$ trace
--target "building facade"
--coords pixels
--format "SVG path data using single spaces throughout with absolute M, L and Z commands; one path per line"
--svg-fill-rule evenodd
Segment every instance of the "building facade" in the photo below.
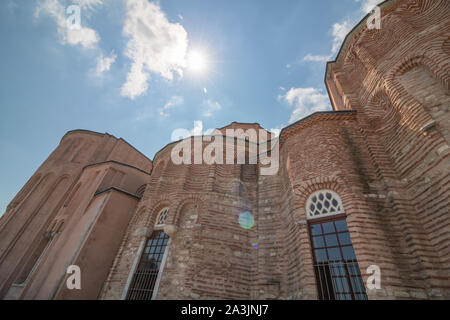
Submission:
M 0 297 L 4 299 L 379 299 L 450 299 L 450 115 L 450 2 L 446 0 L 390 0 L 381 4 L 381 28 L 370 28 L 366 17 L 347 36 L 335 61 L 327 63 L 325 81 L 334 111 L 315 113 L 283 129 L 277 139 L 257 124 L 233 123 L 218 130 L 226 135 L 228 129 L 257 132 L 256 150 L 269 146 L 268 155 L 276 156 L 278 170 L 273 174 L 260 174 L 265 163 L 249 161 L 254 155 L 253 140 L 243 137 L 246 163 L 238 163 L 238 153 L 233 149 L 234 164 L 204 163 L 176 164 L 172 159 L 177 143 L 168 144 L 150 160 L 123 140 L 110 135 L 81 130 L 70 131 L 12 201 L 0 221 Z M 71 275 L 66 268 L 77 265 L 81 273 L 81 289 L 70 289 L 67 285 Z M 201 152 L 208 148 L 208 139 L 201 141 Z M 232 146 L 240 140 L 232 138 Z

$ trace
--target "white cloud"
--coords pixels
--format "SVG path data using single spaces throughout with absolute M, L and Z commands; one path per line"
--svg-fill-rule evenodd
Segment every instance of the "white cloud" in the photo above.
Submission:
M 72 0 L 72 4 L 78 4 L 82 10 L 83 9 L 94 10 L 96 6 L 101 5 L 103 4 L 103 0 Z
M 279 128 L 272 128 L 271 127 L 270 132 L 276 136 L 274 137 L 279 137 L 280 133 L 281 133 L 281 129 Z
M 304 61 L 319 62 L 324 62 L 328 61 L 331 57 L 331 55 L 317 55 L 307 54 L 303 59 Z
M 185 60 L 188 44 L 187 33 L 183 27 L 178 23 L 170 23 L 157 4 L 148 2 L 147 0 L 126 0 L 126 18 L 123 29 L 124 36 L 130 37 L 125 50 L 125 54 L 132 62 L 130 70 L 127 75 L 126 83 L 122 86 L 121 95 L 133 99 L 143 94 L 147 91 L 150 72 L 158 74 L 168 80 L 172 80 L 175 72 L 181 77 L 183 74 L 183 68 L 187 65 Z
M 205 134 L 203 131 L 203 124 L 201 120 L 194 120 L 194 127 L 190 132 L 190 136 L 199 136 Z
M 169 100 L 159 111 L 161 116 L 166 117 L 170 115 L 166 111 L 176 106 L 178 106 L 184 103 L 184 101 L 183 97 L 179 96 L 172 96 Z
M 370 12 L 375 6 L 384 0 L 353 0 L 356 2 L 360 2 L 361 4 L 359 12 L 355 12 L 353 17 L 340 22 L 334 23 L 330 31 L 333 37 L 331 53 L 328 55 L 317 55 L 307 54 L 303 59 L 304 61 L 315 62 L 325 62 L 329 60 L 337 53 L 343 42 L 346 36 L 361 18 L 362 19 L 364 15 Z
M 35 18 L 40 18 L 41 13 L 45 13 L 53 17 L 57 24 L 57 31 L 62 44 L 68 44 L 72 46 L 80 45 L 82 48 L 89 49 L 95 48 L 100 39 L 97 33 L 94 29 L 88 27 L 82 26 L 76 29 L 69 29 L 67 20 L 70 15 L 66 15 L 66 8 L 73 3 L 66 3 L 64 0 L 64 4 L 58 0 L 44 0 L 39 2 L 35 12 Z M 102 0 L 78 0 L 81 9 L 92 10 L 95 5 L 102 4 Z
M 220 110 L 222 107 L 220 103 L 219 102 L 208 99 L 204 101 L 203 102 L 204 108 L 203 116 L 207 117 L 211 117 L 215 111 Z
M 341 23 L 335 23 L 332 28 L 333 42 L 332 50 L 331 51 L 331 55 L 334 55 L 339 49 L 343 41 L 348 33 L 349 33 L 353 26 L 353 24 L 350 20 L 346 20 Z
M 354 0 L 357 2 L 361 2 L 361 11 L 365 14 L 369 13 L 374 7 L 383 1 L 384 0 Z
M 303 118 L 313 112 L 322 111 L 330 109 L 330 104 L 329 99 L 327 94 L 320 89 L 314 88 L 292 88 L 285 94 L 279 96 L 279 99 L 285 101 L 289 106 L 294 108 L 290 118 L 289 123 L 292 123 Z
M 103 73 L 110 70 L 112 64 L 116 61 L 117 55 L 114 51 L 112 51 L 109 56 L 106 56 L 102 53 L 98 56 L 97 61 L 97 65 L 94 71 L 94 74 L 98 77 L 102 77 Z
M 332 46 L 330 54 L 326 55 L 314 55 L 310 53 L 303 57 L 303 61 L 316 62 L 325 62 L 331 59 L 335 55 L 349 31 L 352 29 L 353 24 L 351 20 L 348 19 L 342 22 L 333 24 L 333 25 L 330 31 L 333 37 Z

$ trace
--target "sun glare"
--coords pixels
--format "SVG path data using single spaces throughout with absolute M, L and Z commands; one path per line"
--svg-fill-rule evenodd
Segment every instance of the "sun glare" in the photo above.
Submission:
M 188 69 L 195 73 L 196 73 L 200 74 L 205 72 L 208 66 L 208 63 L 206 55 L 202 51 L 198 50 L 194 50 L 188 54 L 187 63 Z

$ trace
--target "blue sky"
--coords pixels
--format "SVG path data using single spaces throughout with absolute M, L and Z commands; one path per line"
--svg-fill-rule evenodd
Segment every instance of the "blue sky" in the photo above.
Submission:
M 326 60 L 333 60 L 347 32 L 379 1 L 375 0 L 283 0 L 277 1 L 255 0 L 160 0 L 1 0 L 0 5 L 0 214 L 33 173 L 57 145 L 65 132 L 77 128 L 109 133 L 123 138 L 150 158 L 170 141 L 171 133 L 178 128 L 192 129 L 196 120 L 202 120 L 204 129 L 221 127 L 233 121 L 259 123 L 266 129 L 279 129 L 315 111 L 331 109 L 323 82 Z M 72 5 L 79 5 L 81 18 L 80 29 L 68 28 L 67 19 L 75 12 L 65 10 Z

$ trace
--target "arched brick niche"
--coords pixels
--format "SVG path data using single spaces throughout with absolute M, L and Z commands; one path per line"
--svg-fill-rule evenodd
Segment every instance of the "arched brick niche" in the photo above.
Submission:
M 146 218 L 145 219 L 145 226 L 148 228 L 153 229 L 157 221 L 158 215 L 161 211 L 162 209 L 167 208 L 169 209 L 167 216 L 166 221 L 170 221 L 174 215 L 174 206 L 173 202 L 170 197 L 166 196 L 162 196 L 154 202 L 146 204 L 152 209 L 150 209 Z

